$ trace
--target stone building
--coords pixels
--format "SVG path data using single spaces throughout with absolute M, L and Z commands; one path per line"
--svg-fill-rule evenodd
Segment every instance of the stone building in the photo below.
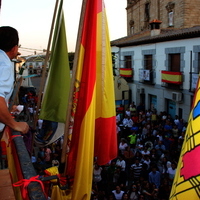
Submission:
M 149 22 L 155 19 L 162 21 L 160 28 L 187 28 L 195 26 L 200 24 L 199 10 L 200 4 L 200 0 L 178 0 L 174 1 L 164 0 L 127 0 L 127 30 L 128 36 L 142 31 L 150 29 Z

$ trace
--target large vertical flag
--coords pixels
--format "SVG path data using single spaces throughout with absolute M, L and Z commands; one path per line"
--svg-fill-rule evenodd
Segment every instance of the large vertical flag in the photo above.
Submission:
M 68 53 L 66 35 L 65 25 L 64 18 L 64 14 L 62 8 L 63 1 L 61 0 L 60 3 L 57 14 L 57 18 L 55 28 L 53 41 L 51 51 L 49 71 L 44 94 L 41 107 L 40 118 L 41 119 L 57 122 L 65 123 L 66 119 L 66 113 L 68 102 L 69 91 L 70 85 L 70 71 L 69 66 Z
M 194 98 L 192 109 L 189 117 L 188 124 L 183 144 L 175 177 L 173 183 L 171 192 L 170 196 L 170 200 L 185 200 L 189 199 L 194 200 L 199 200 L 200 198 L 200 161 L 199 157 L 200 153 L 200 125 L 199 127 L 200 121 L 200 80 L 198 80 L 198 82 L 196 92 Z
M 97 158 L 98 165 L 104 164 L 117 157 L 116 120 L 114 93 L 114 89 L 112 67 L 111 54 L 109 37 L 104 5 L 102 0 L 83 0 L 82 14 L 85 16 L 81 18 L 83 20 L 79 32 L 81 31 L 80 38 L 80 45 L 78 45 L 78 57 L 77 68 L 75 76 L 73 103 L 71 115 L 71 122 L 73 122 L 72 138 L 67 163 L 67 175 L 74 179 L 72 194 L 72 199 L 75 200 L 80 199 L 89 200 L 91 193 L 93 168 L 94 154 Z

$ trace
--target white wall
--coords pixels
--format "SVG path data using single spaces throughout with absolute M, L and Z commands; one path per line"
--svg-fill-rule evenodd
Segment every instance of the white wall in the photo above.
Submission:
M 183 60 L 181 61 L 183 65 L 183 89 L 182 91 L 184 95 L 184 101 L 180 103 L 177 102 L 176 108 L 176 112 L 178 112 L 178 109 L 181 108 L 183 109 L 183 119 L 187 120 L 190 112 L 191 104 L 191 97 L 194 94 L 189 91 L 190 87 L 190 80 L 191 50 L 192 52 L 192 62 L 193 64 L 194 56 L 193 47 L 196 45 L 200 45 L 200 38 L 190 38 L 192 39 L 175 40 L 173 41 L 163 42 L 152 44 L 140 45 L 136 46 L 117 48 L 119 47 L 112 47 L 112 51 L 119 55 L 117 56 L 118 60 L 115 65 L 119 68 L 123 66 L 123 52 L 134 52 L 133 61 L 133 66 L 134 72 L 133 79 L 133 83 L 129 83 L 130 88 L 132 91 L 132 100 L 139 104 L 139 99 L 138 88 L 145 88 L 145 97 L 146 95 L 145 104 L 148 105 L 150 100 L 148 98 L 149 94 L 156 95 L 157 97 L 157 102 L 158 112 L 166 110 L 165 99 L 172 99 L 172 90 L 162 87 L 161 76 L 161 70 L 167 70 L 167 67 L 165 63 L 166 57 L 165 49 L 170 48 L 185 47 L 185 53 L 183 53 Z M 156 85 L 147 85 L 139 82 L 139 69 L 143 68 L 143 59 L 142 50 L 151 50 L 156 49 L 155 58 L 155 64 L 154 68 L 156 73 Z M 193 67 L 191 71 L 194 71 Z

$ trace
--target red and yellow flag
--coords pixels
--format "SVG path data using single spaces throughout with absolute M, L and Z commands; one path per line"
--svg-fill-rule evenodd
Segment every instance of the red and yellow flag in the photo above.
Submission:
M 102 0 L 83 0 L 82 14 L 84 13 L 83 21 L 79 31 L 81 31 L 81 37 L 78 56 L 78 62 L 75 77 L 73 101 L 71 119 L 73 123 L 72 138 L 67 163 L 67 175 L 74 179 L 72 195 L 72 200 L 83 199 L 90 199 L 92 184 L 93 160 L 95 155 L 100 165 L 105 164 L 117 156 L 116 122 L 115 115 L 114 86 L 113 79 L 111 54 L 110 47 L 110 43 L 104 5 Z
M 120 76 L 123 77 L 132 77 L 133 76 L 133 72 L 132 68 L 120 68 Z
M 170 83 L 175 84 L 182 84 L 182 73 L 180 72 L 164 71 L 161 71 L 161 76 L 162 82 Z
M 173 183 L 171 192 L 170 196 L 170 200 L 188 200 L 186 199 L 199 200 L 200 198 L 200 191 L 199 187 L 200 181 L 200 162 L 199 158 L 200 150 L 200 126 L 199 128 L 200 120 L 200 81 L 199 79 L 197 86 L 197 88 L 196 93 L 194 98 L 193 107 L 189 117 L 188 124 L 184 140 L 181 151 L 178 165 Z

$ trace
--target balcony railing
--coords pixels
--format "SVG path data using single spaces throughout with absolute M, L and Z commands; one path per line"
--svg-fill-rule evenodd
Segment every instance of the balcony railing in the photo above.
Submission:
M 183 83 L 183 76 L 182 72 L 165 71 L 164 71 L 161 71 L 161 81 L 165 83 L 171 84 L 180 85 Z
M 195 92 L 196 90 L 197 84 L 199 77 L 199 73 L 191 72 L 190 73 L 190 92 Z
M 155 84 L 155 83 L 154 76 L 155 78 L 154 70 L 140 69 L 139 70 L 139 81 L 144 83 L 147 84 Z

